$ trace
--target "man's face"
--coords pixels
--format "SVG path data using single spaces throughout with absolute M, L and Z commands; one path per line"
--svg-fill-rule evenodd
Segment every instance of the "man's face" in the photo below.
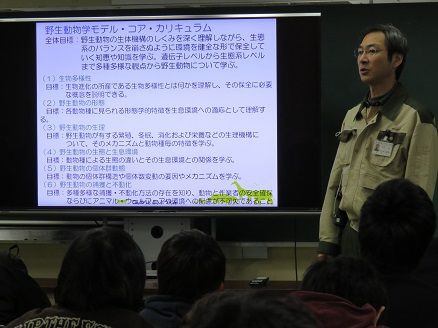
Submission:
M 402 56 L 398 54 L 393 54 L 392 59 L 388 61 L 388 55 L 385 43 L 385 36 L 383 32 L 371 32 L 364 37 L 358 48 L 358 52 L 359 54 L 357 58 L 359 73 L 361 81 L 370 86 L 375 86 L 377 85 L 395 81 L 395 71 L 402 61 Z

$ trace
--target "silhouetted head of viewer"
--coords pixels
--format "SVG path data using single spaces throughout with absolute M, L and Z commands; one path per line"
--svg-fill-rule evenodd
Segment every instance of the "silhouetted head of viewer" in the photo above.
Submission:
M 54 295 L 56 303 L 65 308 L 73 310 L 98 310 L 113 307 L 138 311 L 143 305 L 143 295 L 146 277 L 145 260 L 142 252 L 130 235 L 121 229 L 106 227 L 102 227 L 88 231 L 74 240 L 67 252 L 63 261 Z
M 193 301 L 199 298 L 205 294 L 222 288 L 225 277 L 225 256 L 216 241 L 210 236 L 198 230 L 182 231 L 174 235 L 163 244 L 157 260 L 157 270 L 158 288 L 159 294 L 175 296 L 185 299 Z
M 382 274 L 408 273 L 415 269 L 429 244 L 435 231 L 436 219 L 433 203 L 425 191 L 420 187 L 405 179 L 396 179 L 381 183 L 366 201 L 361 209 L 359 235 L 361 254 L 372 263 Z
M 384 285 L 378 273 L 370 263 L 364 259 L 340 256 L 339 257 L 331 258 L 325 261 L 318 261 L 314 263 L 307 269 L 302 282 L 301 289 L 307 291 L 311 291 L 335 295 L 343 298 L 360 307 L 368 303 L 373 306 L 376 311 L 380 311 L 382 307 L 388 306 L 388 299 Z
M 227 290 L 208 294 L 197 302 L 183 320 L 181 328 L 263 328 L 267 327 L 272 328 L 314 328 L 318 327 L 315 318 L 301 301 L 289 294 L 281 297 L 277 294 L 267 290 L 253 291 L 237 291 Z
M 19 256 L 19 249 L 18 244 L 10 247 L 8 251 L 0 251 L 0 325 L 6 325 L 11 321 L 31 310 L 35 308 L 45 308 L 50 306 L 50 301 L 45 293 L 34 279 L 29 275 L 25 264 Z

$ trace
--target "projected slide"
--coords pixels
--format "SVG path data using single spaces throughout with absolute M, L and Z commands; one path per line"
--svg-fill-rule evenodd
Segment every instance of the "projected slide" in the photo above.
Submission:
M 278 207 L 277 154 L 277 101 L 276 20 L 272 18 L 260 19 L 228 19 L 123 21 L 45 22 L 36 24 L 37 100 L 38 206 L 127 207 Z

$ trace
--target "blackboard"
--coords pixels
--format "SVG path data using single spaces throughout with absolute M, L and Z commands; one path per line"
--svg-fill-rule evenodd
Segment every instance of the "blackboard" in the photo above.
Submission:
M 358 103 L 366 94 L 368 88 L 360 82 L 353 51 L 360 42 L 359 38 L 360 32 L 368 26 L 378 23 L 391 23 L 399 28 L 408 38 L 409 48 L 406 65 L 400 79 L 412 96 L 418 100 L 438 117 L 438 109 L 436 95 L 438 80 L 438 69 L 435 62 L 438 57 L 438 44 L 436 40 L 438 33 L 438 3 L 410 4 L 339 5 L 309 6 L 296 6 L 280 10 L 291 12 L 321 12 L 321 97 L 321 162 L 322 190 L 325 191 L 331 167 L 337 147 L 337 141 L 334 135 L 339 129 L 346 110 Z M 217 220 L 217 239 L 227 241 L 290 241 L 295 239 L 299 241 L 318 241 L 318 217 L 312 216 L 277 217 L 252 218 L 222 218 Z M 436 190 L 434 200 L 435 208 L 438 209 L 438 195 Z

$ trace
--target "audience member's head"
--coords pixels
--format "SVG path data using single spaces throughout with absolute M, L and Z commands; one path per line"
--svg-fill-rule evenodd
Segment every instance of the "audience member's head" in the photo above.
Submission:
M 225 256 L 216 241 L 210 236 L 198 230 L 190 230 L 177 233 L 165 242 L 162 247 L 157 260 L 157 273 L 159 294 L 176 296 L 190 300 L 195 300 L 210 292 L 220 289 L 223 284 L 225 276 Z
M 263 328 L 267 327 L 274 328 L 312 328 L 317 327 L 316 321 L 313 316 L 301 301 L 290 295 L 279 297 L 274 294 L 261 291 L 223 291 L 206 295 L 195 304 L 192 309 L 185 317 L 181 326 L 183 328 Z
M 4 251 L 0 252 L 0 266 L 2 266 L 23 272 L 27 273 L 27 268 L 25 264 L 21 258 L 19 256 L 19 249 L 18 245 L 13 245 L 6 251 Z
M 386 307 L 388 302 L 384 285 L 375 269 L 364 259 L 345 257 L 337 257 L 322 261 L 317 261 L 308 268 L 303 279 L 301 288 L 302 290 L 326 293 L 339 296 L 360 307 L 367 303 L 371 305 L 378 311 L 383 307 Z
M 382 183 L 365 202 L 361 210 L 359 232 L 359 237 L 362 255 L 372 263 L 382 273 L 387 274 L 409 272 L 414 270 L 429 244 L 432 238 L 435 228 L 436 216 L 432 202 L 426 192 L 420 187 L 405 179 L 396 179 Z
M 58 305 L 73 310 L 96 310 L 111 307 L 123 308 L 138 311 L 143 304 L 142 300 L 146 276 L 145 263 L 143 253 L 128 233 L 120 229 L 108 227 L 102 227 L 87 231 L 73 241 L 64 258 L 58 278 L 58 282 L 55 292 L 55 300 Z
M 34 279 L 28 275 L 26 265 L 19 256 L 19 249 L 17 245 L 13 245 L 8 251 L 0 251 L 0 325 L 6 325 L 11 321 L 19 317 L 30 310 L 37 308 L 44 308 L 50 306 L 50 301 L 45 293 Z

